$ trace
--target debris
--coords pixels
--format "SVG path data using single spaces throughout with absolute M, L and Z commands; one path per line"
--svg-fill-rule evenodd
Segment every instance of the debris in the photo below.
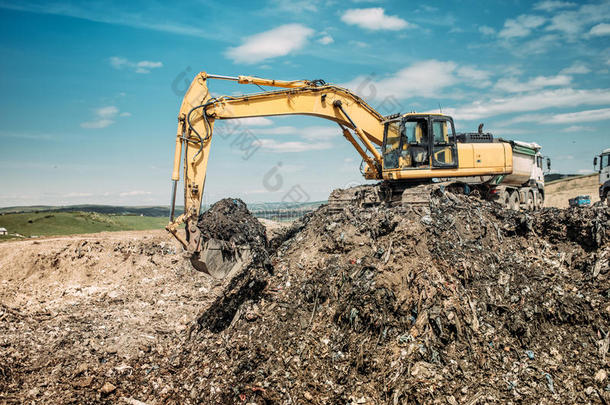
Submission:
M 127 404 L 130 405 L 148 405 L 147 403 L 134 399 L 130 397 L 129 398 L 123 397 L 120 399 Z
M 37 266 L 49 273 L 68 260 L 104 277 L 130 263 L 147 263 L 139 272 L 97 293 L 93 286 L 63 284 L 62 297 L 44 296 L 44 303 L 18 304 L 10 300 L 42 289 L 34 273 L 17 293 L 3 287 L 1 300 L 20 312 L 0 311 L 0 391 L 28 403 L 37 400 L 27 392 L 51 393 L 67 404 L 74 396 L 84 403 L 99 402 L 99 386 L 105 379 L 119 384 L 123 403 L 130 399 L 164 403 L 376 403 L 583 403 L 604 401 L 610 395 L 607 372 L 609 339 L 610 272 L 608 268 L 610 211 L 603 207 L 575 209 L 546 209 L 529 213 L 504 210 L 496 204 L 448 192 L 434 193 L 427 207 L 371 207 L 352 205 L 335 212 L 324 206 L 276 234 L 271 241 L 238 202 L 226 201 L 219 206 L 239 212 L 232 221 L 218 220 L 207 236 L 225 241 L 229 253 L 233 246 L 254 245 L 256 254 L 244 269 L 219 283 L 204 274 L 181 269 L 178 255 L 160 254 L 159 240 L 148 242 L 112 242 L 117 249 L 93 267 L 88 264 L 105 248 L 90 241 L 78 254 L 77 244 L 65 243 L 66 251 L 41 254 Z M 193 326 L 191 335 L 176 332 L 175 321 Z M 93 376 L 88 387 L 75 387 L 71 383 Z M 58 318 L 30 316 L 52 310 L 59 313 Z M 36 260 L 37 254 L 30 252 L 22 260 Z M 137 319 L 154 308 L 154 316 Z M 106 347 L 121 349 L 109 356 Z M 126 289 L 128 282 L 136 283 L 137 288 Z M 128 334 L 134 341 L 121 341 Z
M 107 395 L 115 391 L 116 390 L 116 386 L 109 382 L 105 382 L 101 388 L 100 387 L 100 392 L 105 395 Z
M 555 393 L 554 384 L 554 382 L 552 376 L 548 373 L 543 373 L 544 378 L 545 377 L 547 384 L 547 386 L 549 390 L 551 393 Z

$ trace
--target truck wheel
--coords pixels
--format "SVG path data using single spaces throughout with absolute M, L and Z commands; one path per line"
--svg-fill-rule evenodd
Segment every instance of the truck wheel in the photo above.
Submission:
M 517 211 L 521 210 L 520 209 L 520 205 L 519 194 L 516 190 L 510 193 L 509 201 L 509 205 L 508 208 Z
M 537 204 L 537 210 L 540 210 L 544 208 L 544 196 L 542 193 L 538 193 Z
M 506 191 L 502 191 L 499 197 L 498 202 L 503 208 L 507 208 L 508 210 L 510 207 L 509 203 L 510 205 L 509 193 Z
M 532 191 L 529 191 L 527 194 L 526 205 L 526 209 L 530 211 L 534 211 L 536 207 L 535 206 L 535 202 L 534 195 Z

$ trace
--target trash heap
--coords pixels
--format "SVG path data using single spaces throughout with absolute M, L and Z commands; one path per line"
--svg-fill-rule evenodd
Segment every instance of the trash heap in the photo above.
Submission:
M 447 192 L 434 192 L 429 207 L 349 207 L 339 213 L 320 207 L 267 246 L 271 269 L 265 269 L 264 261 L 252 265 L 260 270 L 245 272 L 238 285 L 228 281 L 218 287 L 218 299 L 203 310 L 190 337 L 162 356 L 153 350 L 144 361 L 160 365 L 153 376 L 145 373 L 146 368 L 133 365 L 134 373 L 121 382 L 121 391 L 149 401 L 183 403 L 321 404 L 486 403 L 610 403 L 610 269 L 610 210 L 604 207 L 560 210 L 548 209 L 532 213 L 509 212 L 495 204 Z M 221 304 L 237 293 L 239 305 L 227 313 Z M 230 313 L 231 320 L 216 324 L 209 319 L 226 319 Z M 251 286 L 255 292 L 244 295 L 244 286 Z

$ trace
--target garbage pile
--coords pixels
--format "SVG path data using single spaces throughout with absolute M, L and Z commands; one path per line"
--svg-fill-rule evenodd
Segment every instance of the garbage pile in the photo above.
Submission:
M 534 212 L 514 212 L 475 198 L 435 190 L 428 206 L 363 207 L 349 205 L 339 212 L 324 206 L 270 237 L 240 200 L 224 199 L 200 218 L 205 240 L 215 240 L 235 255 L 246 245 L 250 252 L 239 268 L 222 281 L 206 284 L 178 268 L 180 292 L 174 283 L 124 309 L 131 296 L 150 292 L 154 281 L 162 288 L 160 274 L 125 295 L 109 292 L 104 323 L 100 326 L 91 318 L 81 327 L 71 305 L 55 324 L 52 316 L 31 320 L 0 306 L 0 324 L 28 338 L 17 346 L 7 337 L 0 339 L 0 347 L 17 355 L 0 362 L 0 401 L 26 402 L 40 397 L 57 399 L 53 402 L 157 404 L 377 404 L 610 403 L 610 210 L 605 207 L 550 209 Z M 156 309 L 147 320 L 157 332 L 147 331 L 140 346 L 125 355 L 108 343 L 147 308 Z M 161 313 L 166 309 L 168 318 L 195 302 L 201 309 L 188 328 L 176 334 L 168 331 Z M 58 338 L 45 348 L 37 324 L 52 329 Z M 21 349 L 34 337 L 39 340 L 31 352 Z M 148 271 L 153 273 L 178 259 L 169 259 Z M 83 308 L 101 304 L 82 301 Z
M 148 384 L 148 400 L 182 403 L 342 403 L 346 404 L 459 403 L 608 403 L 610 399 L 610 269 L 610 211 L 603 207 L 583 209 L 547 209 L 533 213 L 510 212 L 494 204 L 459 195 L 435 192 L 428 207 L 349 207 L 338 213 L 322 207 L 305 218 L 268 247 L 273 272 L 244 276 L 237 287 L 228 282 L 220 286 L 219 299 L 201 313 L 195 332 L 169 355 L 155 358 L 154 378 L 136 370 L 122 385 L 123 391 L 133 394 L 150 380 L 164 381 L 164 390 Z M 206 318 L 226 317 L 221 301 L 237 291 L 243 294 L 243 285 L 257 286 L 257 292 L 244 297 L 221 328 Z

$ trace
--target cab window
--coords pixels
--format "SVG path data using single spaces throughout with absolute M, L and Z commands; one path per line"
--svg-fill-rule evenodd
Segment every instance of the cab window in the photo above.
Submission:
M 400 122 L 391 122 L 386 125 L 386 138 L 385 147 L 383 153 L 383 157 L 384 167 L 388 169 L 397 168 L 398 166 L 398 159 L 400 144 L 401 137 L 400 128 Z
M 419 121 L 408 121 L 404 122 L 404 127 L 405 135 L 409 144 L 414 145 L 428 145 L 428 136 L 426 124 L 427 123 L 423 120 Z
M 434 121 L 432 125 L 433 130 L 434 142 L 436 144 L 448 144 L 450 141 L 449 137 L 453 138 L 453 135 L 450 121 Z
M 433 165 L 436 167 L 455 167 L 457 164 L 457 152 L 455 144 L 455 138 L 451 121 L 447 120 L 434 120 L 432 123 L 432 135 L 434 139 L 433 150 Z

